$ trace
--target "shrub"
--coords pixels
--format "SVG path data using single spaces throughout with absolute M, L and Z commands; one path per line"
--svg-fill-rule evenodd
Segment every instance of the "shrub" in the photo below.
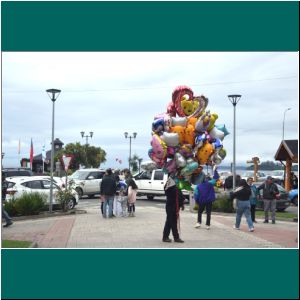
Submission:
M 217 198 L 213 203 L 212 211 L 225 212 L 230 213 L 234 212 L 232 201 L 227 197 L 225 196 L 224 196 Z
M 15 205 L 17 200 L 15 199 L 11 199 L 13 200 L 7 201 L 4 203 L 4 208 L 7 213 L 11 216 L 15 216 L 17 215 L 17 211 Z
M 15 207 L 17 214 L 24 215 L 30 215 L 39 214 L 44 208 L 46 204 L 47 196 L 36 192 L 32 192 L 34 193 L 25 193 L 20 197 L 15 200 Z
M 73 191 L 74 181 L 72 180 L 70 180 L 67 185 L 64 189 L 58 188 L 58 191 L 56 193 L 56 198 L 60 205 L 63 211 L 68 211 L 69 205 L 68 207 L 69 201 L 71 201 L 73 197 Z

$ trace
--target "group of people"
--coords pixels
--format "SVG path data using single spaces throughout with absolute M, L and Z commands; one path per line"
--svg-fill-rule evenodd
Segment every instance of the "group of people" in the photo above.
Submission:
M 254 178 L 250 177 L 246 180 L 238 178 L 237 184 L 237 188 L 230 193 L 230 198 L 236 201 L 236 219 L 234 229 L 239 230 L 242 217 L 244 214 L 248 225 L 250 233 L 254 231 L 254 223 L 257 223 L 255 216 L 256 206 L 258 198 L 263 198 L 264 206 L 265 219 L 263 223 L 269 223 L 269 211 L 271 211 L 271 216 L 272 224 L 275 224 L 276 199 L 280 197 L 279 191 L 271 176 L 268 176 L 264 183 L 257 187 L 253 184 Z M 213 178 L 204 174 L 200 168 L 193 181 L 195 183 L 194 198 L 198 206 L 198 210 L 197 221 L 194 227 L 197 228 L 201 227 L 202 223 L 202 215 L 205 209 L 206 213 L 206 229 L 209 230 L 211 223 L 211 215 L 213 202 L 216 200 L 214 186 L 219 177 L 217 170 L 214 170 Z M 169 236 L 171 229 L 175 242 L 184 242 L 180 239 L 178 231 L 179 209 L 184 209 L 183 200 L 183 196 L 181 192 L 176 186 L 174 179 L 170 176 L 165 186 L 165 193 L 167 198 L 166 209 L 167 217 L 163 233 L 163 242 L 171 242 Z M 264 191 L 262 197 L 260 195 L 260 190 Z
M 135 216 L 135 206 L 137 191 L 138 188 L 135 182 L 132 178 L 131 173 L 128 169 L 124 170 L 125 180 L 123 181 L 120 180 L 119 171 L 112 172 L 112 169 L 107 169 L 105 174 L 100 185 L 101 212 L 104 218 L 110 218 L 114 217 L 113 211 L 113 207 L 114 201 L 116 197 L 121 198 L 127 204 L 128 216 L 133 217 Z

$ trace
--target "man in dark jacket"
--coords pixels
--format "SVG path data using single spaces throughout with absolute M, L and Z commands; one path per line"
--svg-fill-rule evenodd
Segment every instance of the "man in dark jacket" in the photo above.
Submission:
M 175 181 L 170 177 L 169 177 L 166 183 L 164 188 L 167 199 L 166 204 L 166 210 L 167 216 L 163 233 L 163 237 L 162 241 L 165 242 L 171 242 L 171 238 L 170 240 L 169 236 L 171 229 L 174 238 L 174 241 L 178 243 L 183 243 L 184 241 L 180 239 L 177 226 L 177 221 L 179 217 L 179 208 L 184 209 L 184 204 L 183 206 L 184 198 L 184 197 L 182 193 L 177 187 Z
M 265 219 L 264 223 L 269 223 L 269 210 L 271 210 L 272 225 L 273 224 L 275 224 L 276 208 L 276 199 L 277 195 L 280 195 L 278 189 L 271 176 L 268 176 L 266 182 L 261 185 L 257 188 L 258 191 L 263 190 L 263 199 L 264 205 Z
M 5 210 L 3 204 L 6 200 L 6 191 L 8 186 L 6 181 L 4 173 L 2 173 L 2 218 L 4 218 L 6 222 L 6 224 L 2 227 L 7 227 L 13 224 L 12 220 L 8 213 Z
M 112 218 L 113 212 L 113 205 L 114 197 L 116 193 L 116 181 L 114 177 L 111 169 L 110 168 L 106 170 L 106 174 L 103 178 L 101 183 L 100 192 L 101 196 L 104 197 L 103 212 L 103 218 L 108 218 L 106 217 Z M 106 210 L 108 205 L 108 217 Z

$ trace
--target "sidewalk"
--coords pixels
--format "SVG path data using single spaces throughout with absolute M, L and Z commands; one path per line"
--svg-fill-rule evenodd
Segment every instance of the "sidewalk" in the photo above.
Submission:
M 145 206 L 139 207 L 137 202 L 136 218 L 123 218 L 103 219 L 98 208 L 94 207 L 87 209 L 87 213 L 75 215 L 33 220 L 16 221 L 11 227 L 2 229 L 2 239 L 17 239 L 37 242 L 39 248 L 287 248 L 298 248 L 298 223 L 278 221 L 275 225 L 271 224 L 262 224 L 262 219 L 256 224 L 254 233 L 249 233 L 244 219 L 243 218 L 240 232 L 233 229 L 234 217 L 230 216 L 212 215 L 212 225 L 210 230 L 203 228 L 195 229 L 196 214 L 189 212 L 188 208 L 181 213 L 180 224 L 181 234 L 184 244 L 170 243 L 162 243 L 161 239 L 165 220 L 165 210 L 159 207 Z

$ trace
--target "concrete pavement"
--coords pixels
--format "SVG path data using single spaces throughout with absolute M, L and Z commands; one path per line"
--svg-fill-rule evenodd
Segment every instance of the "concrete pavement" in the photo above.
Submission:
M 104 219 L 100 214 L 99 204 L 86 207 L 87 213 L 69 216 L 65 216 L 42 219 L 17 221 L 10 227 L 2 229 L 2 239 L 12 239 L 27 240 L 37 242 L 39 248 L 287 248 L 298 248 L 298 223 L 278 221 L 275 225 L 271 224 L 263 224 L 261 219 L 256 225 L 254 233 L 249 233 L 244 218 L 243 218 L 240 232 L 232 228 L 234 221 L 234 216 L 212 215 L 211 230 L 206 230 L 204 225 L 201 229 L 195 229 L 196 214 L 189 211 L 188 207 L 181 213 L 180 222 L 181 237 L 186 242 L 182 244 L 161 242 L 163 228 L 165 220 L 165 212 L 163 203 L 139 205 L 137 200 L 136 217 Z

